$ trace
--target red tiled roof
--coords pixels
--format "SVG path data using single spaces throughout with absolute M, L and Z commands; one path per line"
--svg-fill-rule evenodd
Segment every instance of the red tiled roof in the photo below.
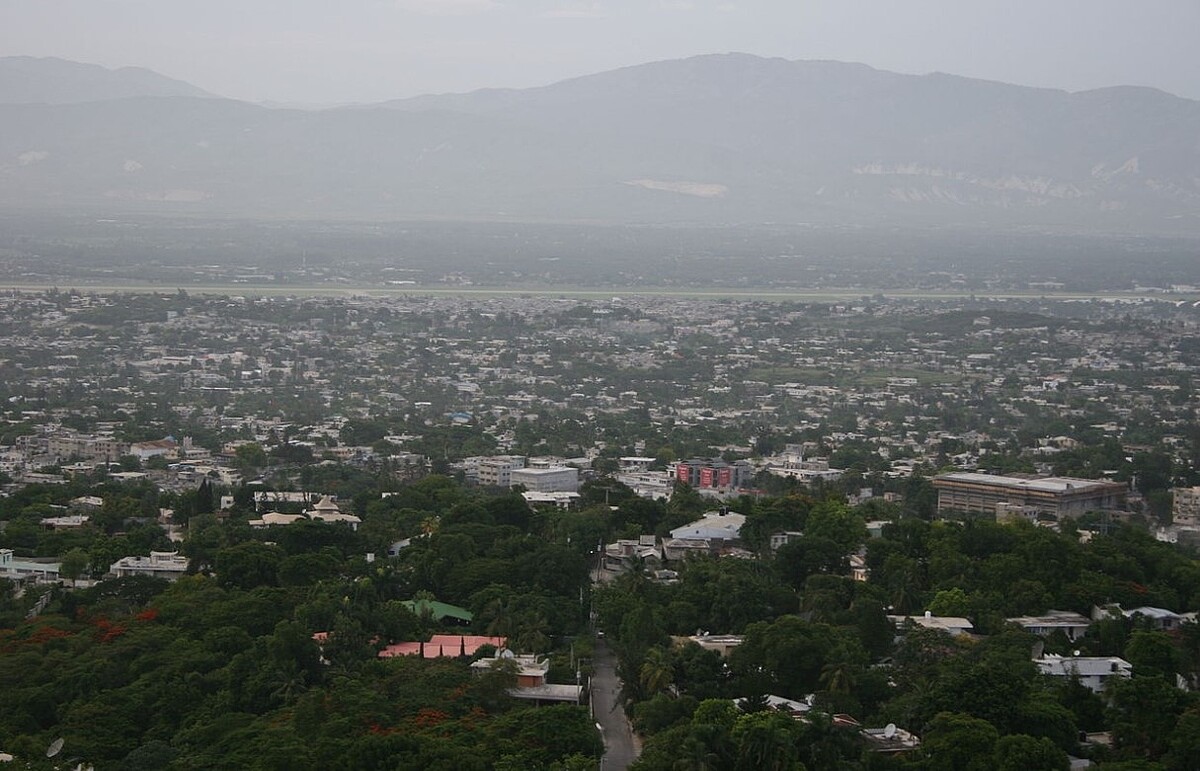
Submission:
M 406 641 L 384 647 L 377 656 L 384 658 L 421 654 L 423 644 L 424 658 L 453 657 L 461 655 L 472 656 L 481 646 L 488 645 L 498 648 L 506 647 L 507 638 L 469 635 L 450 635 L 441 634 L 435 635 L 426 643 Z

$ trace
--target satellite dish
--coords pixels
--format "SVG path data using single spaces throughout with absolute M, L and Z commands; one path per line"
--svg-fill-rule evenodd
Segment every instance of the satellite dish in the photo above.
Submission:
M 51 742 L 45 753 L 47 758 L 51 758 L 54 757 L 60 753 L 64 744 L 64 738 L 60 737 Z
M 894 738 L 897 731 L 897 727 L 894 723 L 890 723 L 885 726 L 883 733 L 883 736 L 888 739 Z

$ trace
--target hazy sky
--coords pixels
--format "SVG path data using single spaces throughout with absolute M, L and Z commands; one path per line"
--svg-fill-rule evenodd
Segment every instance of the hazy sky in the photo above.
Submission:
M 110 66 L 142 65 L 225 96 L 244 99 L 320 103 L 376 101 L 421 93 L 539 85 L 578 75 L 654 60 L 732 51 L 797 59 L 830 59 L 863 62 L 879 68 L 912 73 L 939 71 L 1024 84 L 1077 90 L 1117 84 L 1149 85 L 1200 100 L 1200 2 L 1196 0 L 0 0 L 0 55 L 54 56 Z

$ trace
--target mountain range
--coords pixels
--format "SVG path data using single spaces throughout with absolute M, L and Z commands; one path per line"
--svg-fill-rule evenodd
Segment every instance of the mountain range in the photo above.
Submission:
M 1118 87 L 1072 93 L 942 75 L 903 75 L 840 62 L 786 60 L 727 54 L 650 63 L 527 89 L 432 95 L 371 105 L 321 110 L 283 109 L 232 101 L 142 69 L 111 70 L 69 62 L 19 57 L 0 60 L 0 206 L 38 209 L 79 207 L 99 211 L 163 211 L 244 216 L 373 219 L 462 219 L 595 222 L 981 225 L 1172 232 L 1200 230 L 1200 103 L 1148 88 Z

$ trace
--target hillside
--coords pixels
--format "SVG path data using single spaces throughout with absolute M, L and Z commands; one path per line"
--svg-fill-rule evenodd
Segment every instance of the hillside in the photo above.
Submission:
M 945 75 L 911 76 L 878 71 L 862 65 L 723 55 L 641 65 L 535 88 L 422 97 L 369 107 L 313 111 L 271 109 L 218 99 L 144 96 L 87 103 L 0 105 L 0 203 L 20 206 L 74 205 L 286 216 L 713 223 L 781 222 L 985 225 L 1185 231 L 1200 229 L 1200 103 L 1146 88 L 1120 87 L 1077 93 L 1014 86 Z
M 91 102 L 140 96 L 167 96 L 212 97 L 208 92 L 185 82 L 169 78 L 147 69 L 136 67 L 109 69 L 96 65 L 79 63 L 51 57 L 41 58 L 17 56 L 13 57 L 0 57 L 0 104 L 38 103 L 53 104 Z

